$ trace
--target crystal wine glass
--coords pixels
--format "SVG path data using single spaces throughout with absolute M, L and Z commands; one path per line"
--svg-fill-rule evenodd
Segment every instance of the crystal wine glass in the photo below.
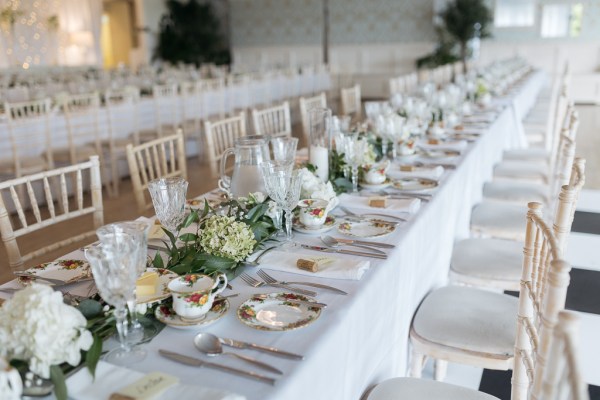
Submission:
M 115 307 L 114 314 L 121 347 L 108 353 L 105 358 L 108 362 L 118 365 L 127 365 L 138 362 L 144 359 L 146 355 L 145 350 L 135 346 L 137 338 L 132 333 L 131 327 L 127 319 L 127 302 L 133 295 L 137 275 L 138 245 L 130 238 L 124 237 L 119 240 L 109 243 L 101 243 L 86 250 L 86 257 L 90 264 L 96 285 L 102 298 L 109 304 Z
M 270 160 L 260 164 L 261 170 L 267 193 L 276 203 L 274 190 L 269 177 L 279 171 L 283 171 L 285 173 L 291 173 L 293 166 L 293 162 L 289 161 L 284 161 Z M 286 235 L 283 230 L 282 223 L 283 215 L 282 217 L 283 209 L 277 204 L 274 223 L 277 230 L 277 237 L 285 237 Z
M 341 138 L 344 151 L 344 158 L 346 163 L 350 166 L 352 173 L 352 178 L 353 192 L 358 192 L 358 167 L 362 165 L 368 144 L 367 141 L 360 138 L 356 132 L 351 134 L 343 135 Z
M 98 229 L 96 233 L 101 242 L 110 245 L 114 245 L 116 241 L 122 240 L 123 238 L 134 241 L 134 246 L 138 249 L 136 263 L 136 278 L 138 278 L 145 272 L 147 264 L 147 252 L 148 232 L 150 227 L 147 223 L 140 221 L 125 221 L 106 225 Z M 136 310 L 137 300 L 135 290 L 131 299 L 126 300 L 131 320 L 132 335 L 137 335 L 140 342 L 153 336 L 156 334 L 156 329 L 147 329 L 139 322 Z
M 170 232 L 175 234 L 179 225 L 183 222 L 185 216 L 184 212 L 185 208 L 188 183 L 186 180 L 180 177 L 170 177 L 153 180 L 148 183 L 148 187 L 157 217 L 163 226 Z
M 300 192 L 302 179 L 298 170 L 291 171 L 284 169 L 280 169 L 268 174 L 269 186 L 273 191 L 273 198 L 280 207 L 284 210 L 286 219 L 286 240 L 291 241 L 292 237 L 292 211 L 297 204 L 300 198 Z
M 284 161 L 293 162 L 295 158 L 295 155 L 299 139 L 297 138 L 285 136 L 279 137 L 273 137 L 270 141 L 273 153 L 273 159 L 279 161 Z

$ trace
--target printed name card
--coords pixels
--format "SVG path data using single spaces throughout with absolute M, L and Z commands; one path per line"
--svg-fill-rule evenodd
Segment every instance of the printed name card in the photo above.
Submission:
M 158 396 L 170 387 L 179 383 L 179 379 L 170 375 L 159 372 L 154 372 L 146 375 L 132 384 L 120 390 L 116 393 L 112 394 L 109 400 L 150 400 Z

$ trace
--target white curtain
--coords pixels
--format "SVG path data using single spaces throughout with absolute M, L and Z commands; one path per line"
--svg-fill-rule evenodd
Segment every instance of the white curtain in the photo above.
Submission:
M 543 6 L 541 29 L 541 36 L 549 38 L 554 37 L 563 37 L 568 36 L 569 31 L 570 9 L 570 4 L 550 4 Z
M 0 20 L 0 67 L 20 67 L 25 69 L 36 66 L 65 65 L 101 65 L 100 31 L 102 10 L 102 0 L 56 0 L 52 1 L 26 0 L 15 1 L 9 0 L 0 0 L 0 12 L 7 16 L 6 10 L 10 10 L 8 17 Z M 15 20 L 11 25 L 10 19 Z

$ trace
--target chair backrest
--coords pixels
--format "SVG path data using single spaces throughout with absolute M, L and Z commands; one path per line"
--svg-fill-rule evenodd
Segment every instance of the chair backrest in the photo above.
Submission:
M 240 112 L 237 116 L 226 118 L 215 122 L 205 121 L 204 125 L 204 129 L 206 141 L 206 153 L 213 178 L 217 176 L 217 170 L 224 151 L 229 148 L 233 147 L 236 139 L 246 135 L 246 116 L 245 112 Z
M 100 99 L 98 93 L 89 93 L 66 96 L 63 106 L 67 130 L 69 154 L 71 165 L 81 161 L 81 155 L 77 154 L 78 150 L 78 146 L 89 144 L 94 146 L 98 150 L 96 154 L 101 156 L 100 136 L 99 125 L 99 113 Z
M 45 154 L 46 168 L 53 168 L 54 163 L 52 149 L 52 141 L 50 128 L 52 111 L 50 99 L 47 98 L 42 100 L 29 101 L 17 103 L 5 103 L 5 113 L 7 117 L 8 132 L 9 134 L 8 140 L 0 141 L 0 149 L 6 145 L 11 147 L 2 152 L 5 154 L 12 154 L 13 174 L 16 178 L 22 176 L 25 169 L 23 163 L 27 156 Z
M 546 364 L 545 358 L 548 353 L 553 328 L 556 325 L 559 311 L 564 308 L 569 280 L 570 265 L 561 259 L 566 238 L 571 226 L 573 211 L 576 205 L 578 187 L 562 186 L 553 229 L 546 223 L 542 215 L 542 204 L 533 202 L 528 204 L 526 232 L 519 304 L 515 357 L 512 381 L 512 400 L 528 399 L 528 393 L 537 399 L 541 389 L 541 381 Z
M 327 100 L 325 92 L 321 92 L 319 95 L 307 98 L 303 97 L 299 97 L 299 105 L 301 117 L 301 121 L 303 132 L 304 137 L 307 143 L 310 141 L 310 131 L 309 110 L 316 108 L 327 108 Z
M 101 182 L 99 160 L 97 156 L 92 156 L 89 161 L 66 167 L 13 179 L 0 183 L 0 233 L 8 254 L 9 264 L 13 271 L 23 267 L 24 263 L 34 258 L 94 235 L 96 229 L 103 225 L 102 187 Z M 24 255 L 20 253 L 17 238 L 55 224 L 84 216 L 92 213 L 94 229 L 88 232 L 73 236 Z M 29 223 L 23 207 L 29 204 L 33 213 L 34 223 Z M 84 197 L 84 185 L 89 180 L 91 195 L 89 202 Z M 13 225 L 8 209 L 16 211 L 18 218 L 18 226 Z M 45 203 L 48 213 L 40 211 L 40 205 Z M 69 198 L 72 194 L 75 206 L 71 209 Z M 59 205 L 60 211 L 55 208 L 55 198 Z M 74 187 L 69 187 L 70 182 L 74 182 Z
M 572 168 L 575 157 L 576 144 L 575 139 L 579 125 L 578 113 L 572 109 L 565 117 L 565 126 L 561 131 L 557 147 L 555 151 L 551 156 L 550 165 L 551 174 L 550 187 L 551 200 L 556 199 L 558 193 L 563 185 L 569 184 L 572 173 Z
M 153 206 L 147 189 L 150 181 L 158 178 L 177 177 L 182 177 L 187 180 L 187 172 L 183 133 L 179 130 L 175 135 L 167 136 L 135 146 L 131 144 L 127 145 L 126 150 L 134 194 L 139 212 L 145 212 Z
M 558 316 L 558 321 L 554 329 L 550 348 L 547 360 L 547 366 L 543 377 L 539 399 L 550 400 L 589 400 L 589 394 L 587 386 L 583 381 L 579 366 L 578 351 L 578 344 L 577 335 L 579 331 L 579 318 L 575 313 L 566 311 L 561 311 Z
M 199 90 L 199 87 L 196 82 L 185 81 L 180 84 L 180 91 L 182 100 L 181 115 L 181 119 L 183 122 L 188 121 L 199 121 L 202 117 L 202 107 Z
M 352 115 L 355 120 L 359 120 L 362 114 L 361 99 L 361 86 L 357 84 L 352 87 L 348 88 L 341 88 L 341 110 L 343 115 Z
M 252 109 L 252 116 L 254 132 L 257 135 L 284 136 L 291 136 L 292 132 L 289 103 L 286 101 L 281 104 L 276 106 L 270 107 L 260 110 Z
M 164 85 L 154 85 L 152 91 L 154 103 L 154 108 L 156 116 L 156 128 L 159 137 L 169 133 L 175 132 L 180 123 L 180 101 L 177 84 L 166 84 Z
M 218 116 L 219 118 L 223 118 L 226 112 L 226 93 L 225 82 L 223 78 L 216 78 L 212 79 L 202 79 L 197 82 L 198 88 L 201 98 L 202 103 L 203 115 L 206 118 L 213 116 Z

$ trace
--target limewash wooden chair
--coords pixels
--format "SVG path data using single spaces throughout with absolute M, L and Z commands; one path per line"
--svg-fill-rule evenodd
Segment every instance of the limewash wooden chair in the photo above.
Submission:
M 505 294 L 464 286 L 448 286 L 433 291 L 422 302 L 415 314 L 409 335 L 413 347 L 411 367 L 411 376 L 419 378 L 426 356 L 435 359 L 435 380 L 443 380 L 447 362 L 461 363 L 488 369 L 507 370 L 512 368 L 515 361 L 515 342 L 519 346 L 515 332 L 522 330 L 520 324 L 527 323 L 527 329 L 540 329 L 545 334 L 553 327 L 559 310 L 564 307 L 569 279 L 569 265 L 558 259 L 562 256 L 560 243 L 564 240 L 564 232 L 551 230 L 542 218 L 542 204 L 533 202 L 528 205 L 525 241 L 519 299 Z M 569 195 L 573 189 L 567 186 L 562 190 L 556 214 L 570 218 L 576 196 Z M 533 321 L 523 321 L 523 309 L 536 307 L 538 314 Z
M 286 101 L 281 104 L 276 106 L 266 108 L 261 110 L 253 109 L 252 114 L 253 127 L 255 135 L 284 136 L 291 136 L 292 132 L 292 128 L 290 114 L 290 108 L 289 103 Z
M 357 84 L 349 88 L 342 88 L 340 93 L 341 109 L 341 115 L 350 115 L 354 120 L 359 121 L 362 115 L 361 94 L 361 86 Z
M 578 355 L 577 338 L 579 330 L 579 317 L 574 313 L 561 310 L 558 314 L 558 321 L 553 330 L 550 348 L 543 355 L 540 349 L 536 353 L 547 358 L 547 366 L 543 369 L 530 357 L 527 367 L 530 372 L 526 381 L 517 381 L 513 379 L 511 400 L 589 400 L 589 396 L 587 386 L 582 379 Z M 471 389 L 447 383 L 415 378 L 393 378 L 380 383 L 370 390 L 366 400 L 391 400 L 408 399 L 431 400 L 499 400 L 488 394 Z M 532 341 L 537 342 L 536 338 L 532 336 Z M 525 349 L 517 349 L 526 353 Z
M 21 269 L 27 262 L 50 252 L 80 241 L 95 235 L 95 230 L 103 225 L 103 214 L 102 189 L 99 160 L 97 156 L 92 156 L 87 162 L 25 176 L 5 181 L 0 183 L 0 234 L 8 255 L 9 266 L 14 271 Z M 93 220 L 93 229 L 46 246 L 26 254 L 22 254 L 17 240 L 23 236 L 30 234 L 47 227 L 87 215 L 91 215 Z M 91 197 L 89 203 L 84 197 L 85 182 L 89 182 Z M 30 208 L 33 215 L 33 222 L 27 218 L 26 207 Z M 17 221 L 13 222 L 9 212 L 14 211 L 17 215 Z M 51 184 L 54 179 L 59 181 L 59 189 L 56 189 L 57 185 Z M 70 188 L 68 182 L 76 182 Z M 71 196 L 74 200 L 74 205 L 69 201 Z M 41 209 L 45 205 L 47 212 Z M 38 194 L 40 187 L 43 194 Z M 58 203 L 58 210 L 54 203 Z
M 152 203 L 148 191 L 148 184 L 151 180 L 170 177 L 182 177 L 187 180 L 187 170 L 183 134 L 180 129 L 175 135 L 162 137 L 146 143 L 135 146 L 129 144 L 126 149 L 134 194 L 139 213 L 143 213 L 152 208 Z
M 227 118 L 212 122 L 206 120 L 204 124 L 204 129 L 206 141 L 206 153 L 212 176 L 215 177 L 218 175 L 218 170 L 222 156 L 225 150 L 234 146 L 235 140 L 246 135 L 246 116 L 245 112 L 241 112 L 236 116 Z
M 520 284 L 522 249 L 522 242 L 492 238 L 471 238 L 459 241 L 455 244 L 450 266 L 450 280 L 455 283 L 481 287 L 499 288 L 505 290 L 519 290 Z M 570 231 L 579 194 L 585 183 L 585 159 L 577 158 L 573 164 L 572 171 L 568 187 L 563 187 L 559 197 L 559 202 L 572 202 L 570 213 L 556 214 L 554 222 L 554 227 L 558 235 L 568 237 Z M 562 239 L 560 243 L 563 254 L 565 250 L 566 239 Z
M 310 131 L 309 110 L 316 108 L 327 108 L 327 100 L 325 92 L 321 92 L 320 94 L 312 97 L 299 97 L 299 105 L 301 118 L 301 122 L 303 134 L 306 143 L 310 143 Z

